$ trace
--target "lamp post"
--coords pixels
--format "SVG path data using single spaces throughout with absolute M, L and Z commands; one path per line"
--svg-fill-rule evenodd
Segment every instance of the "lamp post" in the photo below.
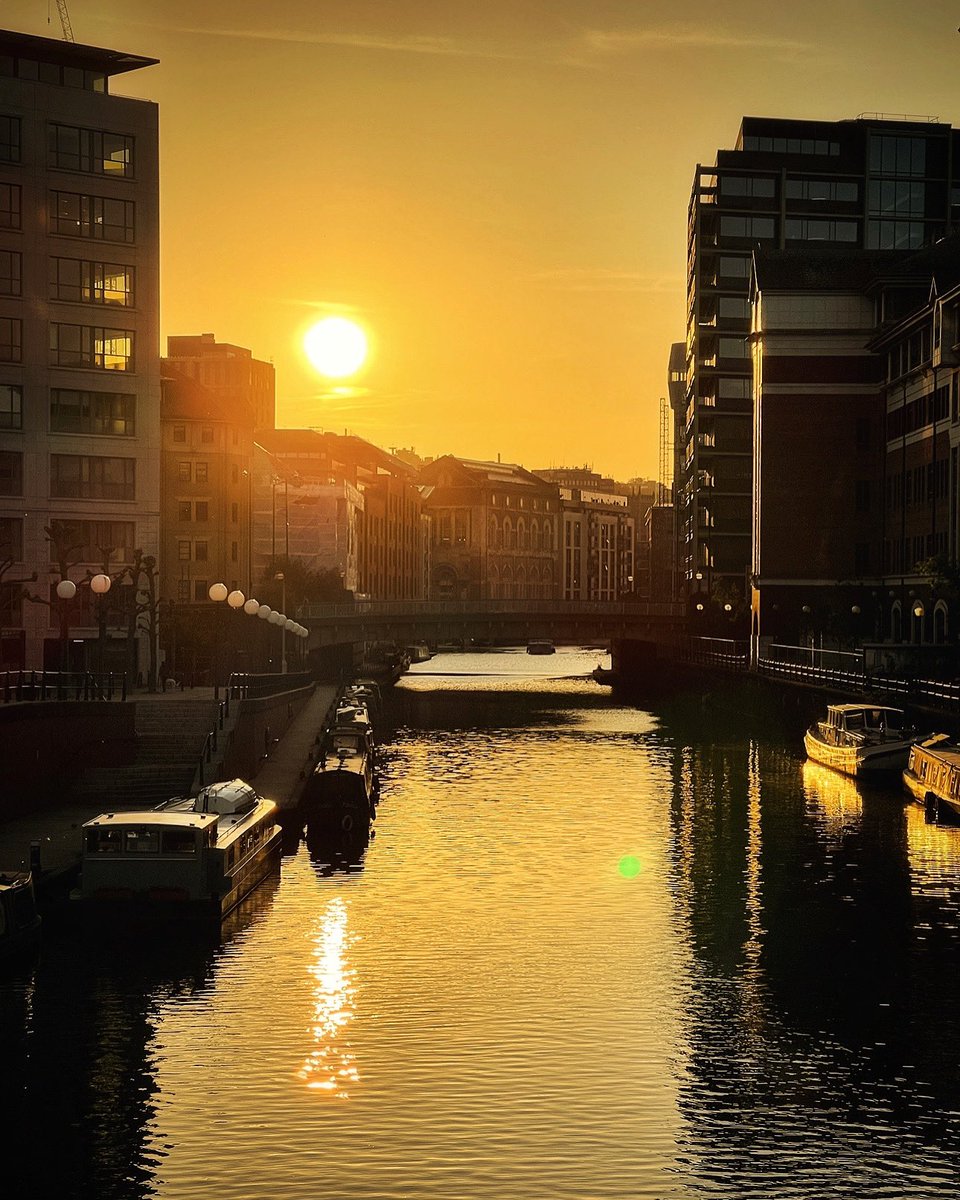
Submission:
M 112 585 L 110 577 L 104 573 L 99 573 L 90 578 L 90 591 L 98 597 L 98 635 L 97 668 L 98 675 L 103 673 L 104 644 L 106 635 L 106 603 L 105 598 Z
M 274 578 L 281 583 L 281 608 L 283 615 L 283 621 L 277 621 L 276 623 L 281 625 L 281 674 L 287 674 L 286 640 L 287 620 L 285 614 L 286 603 L 285 588 L 285 576 L 284 572 L 279 572 L 275 574 Z
M 67 578 L 62 578 L 56 586 L 56 592 L 59 602 L 60 630 L 60 669 L 58 675 L 58 695 L 62 692 L 63 676 L 66 668 L 67 646 L 69 635 L 69 605 L 76 596 L 77 588 L 75 583 Z

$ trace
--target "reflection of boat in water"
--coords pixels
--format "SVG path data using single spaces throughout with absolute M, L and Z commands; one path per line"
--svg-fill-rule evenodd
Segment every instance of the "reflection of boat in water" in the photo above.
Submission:
M 277 805 L 259 795 L 250 785 L 238 779 L 209 785 L 192 798 L 175 798 L 152 810 L 105 813 L 83 824 L 80 903 L 111 914 L 223 917 L 279 865 L 282 832 L 276 822 Z
M 526 653 L 533 655 L 551 655 L 555 653 L 555 648 L 552 641 L 548 639 L 534 639 L 527 644 Z
M 347 832 L 330 830 L 325 828 L 317 830 L 308 825 L 305 839 L 310 860 L 319 875 L 328 876 L 338 872 L 355 873 L 363 869 L 365 855 L 371 839 L 375 835 L 368 822 L 365 826 L 358 825 Z
M 850 776 L 862 777 L 904 770 L 911 746 L 918 736 L 916 730 L 907 723 L 903 710 L 882 706 L 844 703 L 829 706 L 826 720 L 817 722 L 808 729 L 803 740 L 808 758 Z
M 945 734 L 936 734 L 912 746 L 903 776 L 904 787 L 913 798 L 924 806 L 929 819 L 955 822 L 960 820 L 960 747 Z
M 863 796 L 855 780 L 808 759 L 802 765 L 803 788 L 810 808 L 810 813 L 832 837 L 841 837 L 852 828 L 859 827 L 863 813 Z
M 35 899 L 32 876 L 29 871 L 0 872 L 0 963 L 18 957 L 36 946 L 39 938 L 40 922 Z

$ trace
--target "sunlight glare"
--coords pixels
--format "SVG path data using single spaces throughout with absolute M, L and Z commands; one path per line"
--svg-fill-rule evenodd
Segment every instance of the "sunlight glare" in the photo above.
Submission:
M 305 333 L 303 345 L 306 355 L 317 372 L 330 378 L 343 378 L 357 372 L 367 358 L 368 344 L 366 335 L 359 325 L 343 317 L 331 316 L 317 322 Z

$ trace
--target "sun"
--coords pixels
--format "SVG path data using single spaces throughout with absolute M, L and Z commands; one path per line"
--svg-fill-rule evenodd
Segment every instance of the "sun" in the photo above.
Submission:
M 346 318 L 331 316 L 318 321 L 306 332 L 303 343 L 305 352 L 313 367 L 322 375 L 334 378 L 343 378 L 353 374 L 360 369 L 367 357 L 368 345 L 366 334 L 360 326 Z

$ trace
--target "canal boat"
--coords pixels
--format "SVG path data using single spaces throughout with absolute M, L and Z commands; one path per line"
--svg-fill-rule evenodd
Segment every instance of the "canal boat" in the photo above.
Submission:
M 526 648 L 527 653 L 533 655 L 551 655 L 555 653 L 555 648 L 553 642 L 548 639 L 534 639 L 529 642 Z
M 151 810 L 116 811 L 98 816 L 82 825 L 80 889 L 76 897 L 86 909 L 122 915 L 224 917 L 279 865 L 282 832 L 276 821 L 277 805 L 258 794 L 246 781 L 236 779 L 208 785 L 194 797 L 176 797 Z
M 428 661 L 434 656 L 426 643 L 415 643 L 406 646 L 405 649 L 411 663 L 420 663 Z
M 955 821 L 960 820 L 960 747 L 947 734 L 936 734 L 914 744 L 910 750 L 906 768 L 903 772 L 904 787 L 915 800 L 924 805 L 929 819 Z
M 36 946 L 39 938 L 41 919 L 38 915 L 31 871 L 1 871 L 0 876 L 0 964 L 19 957 Z
M 804 744 L 808 758 L 856 778 L 878 776 L 893 772 L 902 772 L 906 764 L 910 749 L 920 735 L 906 720 L 903 710 L 886 706 L 843 703 L 829 706 L 826 720 L 816 722 L 805 733 Z
M 320 757 L 303 790 L 300 805 L 309 832 L 328 830 L 350 831 L 367 827 L 376 813 L 376 787 L 373 765 L 373 752 L 368 730 L 362 726 L 353 727 L 343 724 L 328 731 L 322 741 Z

